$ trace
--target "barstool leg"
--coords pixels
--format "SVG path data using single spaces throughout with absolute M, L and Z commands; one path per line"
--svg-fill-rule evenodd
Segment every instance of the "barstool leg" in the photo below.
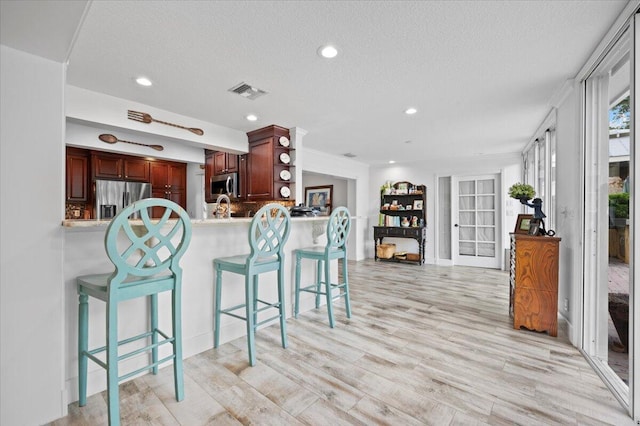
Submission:
M 173 366 L 174 372 L 174 381 L 176 400 L 181 402 L 184 398 L 184 388 L 183 365 L 182 342 L 181 313 L 181 288 L 175 288 L 172 292 L 172 316 L 173 334 L 174 340 L 173 344 L 174 360 Z M 182 279 L 176 279 L 179 284 Z
M 254 330 L 258 329 L 257 328 L 258 320 L 257 316 L 258 308 L 258 302 L 259 292 L 258 287 L 259 275 L 254 275 L 253 278 L 253 318 Z
M 325 285 L 327 305 L 328 314 L 329 320 L 329 324 L 331 328 L 334 328 L 334 318 L 332 304 L 332 291 L 330 269 L 330 262 L 327 258 L 322 262 L 324 263 L 325 279 Z
M 158 341 L 158 315 L 157 311 L 158 307 L 158 302 L 157 293 L 150 295 L 150 309 L 152 340 L 152 344 L 156 345 Z M 158 360 L 158 350 L 155 345 L 152 349 L 152 361 L 155 365 Z M 158 366 L 154 365 L 151 372 L 156 376 L 158 372 Z
M 284 285 L 284 262 L 281 262 L 278 271 L 278 287 L 279 307 L 281 336 L 282 346 L 283 348 L 287 348 L 288 342 L 287 343 L 286 326 L 285 296 Z
M 299 311 L 300 287 L 301 263 L 301 258 L 300 254 L 296 252 L 296 256 L 295 279 L 295 297 L 294 312 L 294 316 L 297 320 Z
M 342 274 L 344 282 L 344 290 L 345 304 L 346 314 L 347 318 L 351 318 L 351 314 L 350 295 L 349 291 L 348 274 L 347 261 L 346 256 L 342 261 Z
M 79 294 L 79 301 L 78 332 L 78 351 L 79 397 L 79 406 L 86 406 L 87 381 L 87 375 L 88 359 L 86 353 L 88 349 L 88 296 L 85 294 Z
M 107 372 L 108 419 L 110 425 L 120 425 L 119 408 L 118 368 L 118 349 L 117 328 L 118 324 L 117 317 L 117 302 L 107 301 L 106 311 L 107 313 L 107 328 L 106 332 L 107 338 L 107 354 L 106 358 Z
M 220 333 L 221 304 L 222 271 L 219 266 L 214 263 L 216 272 L 216 277 L 215 310 L 215 315 L 214 322 L 215 320 L 214 329 L 214 348 L 219 347 Z
M 245 293 L 246 325 L 247 335 L 248 353 L 250 366 L 255 366 L 255 350 L 254 327 L 254 323 L 253 300 L 255 296 L 253 293 L 253 276 L 248 273 L 245 277 Z
M 316 289 L 315 306 L 317 310 L 320 306 L 321 287 L 322 283 L 322 260 L 318 260 L 316 263 L 317 270 L 316 273 Z

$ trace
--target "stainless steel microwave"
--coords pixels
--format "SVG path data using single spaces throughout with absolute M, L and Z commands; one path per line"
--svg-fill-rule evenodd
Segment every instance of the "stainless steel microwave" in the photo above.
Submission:
M 212 199 L 216 199 L 218 195 L 226 194 L 229 198 L 233 199 L 238 198 L 238 173 L 227 173 L 229 174 L 217 175 L 211 177 L 210 186 L 210 194 Z

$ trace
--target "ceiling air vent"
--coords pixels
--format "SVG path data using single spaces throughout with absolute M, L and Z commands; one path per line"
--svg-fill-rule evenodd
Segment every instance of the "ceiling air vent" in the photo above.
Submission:
M 268 93 L 249 84 L 243 82 L 229 89 L 229 91 L 237 94 L 247 99 L 254 100 L 259 97 Z

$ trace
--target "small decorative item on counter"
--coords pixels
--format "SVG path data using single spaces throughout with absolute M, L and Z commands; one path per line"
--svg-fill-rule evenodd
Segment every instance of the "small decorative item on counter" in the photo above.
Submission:
M 409 227 L 410 223 L 408 217 L 403 217 L 401 221 L 401 226 L 404 227 Z
M 417 216 L 413 216 L 411 222 L 411 226 L 414 227 L 418 227 L 418 218 Z
M 383 210 L 389 210 L 390 206 L 390 204 L 388 203 L 384 203 L 381 208 Z

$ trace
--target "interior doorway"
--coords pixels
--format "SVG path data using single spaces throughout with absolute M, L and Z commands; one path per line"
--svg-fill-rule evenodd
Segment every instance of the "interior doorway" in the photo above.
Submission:
M 500 174 L 491 174 L 489 175 L 467 176 L 453 176 L 452 181 L 452 242 L 453 264 L 460 265 L 500 269 L 501 265 L 501 245 L 500 208 L 501 204 L 500 189 Z

